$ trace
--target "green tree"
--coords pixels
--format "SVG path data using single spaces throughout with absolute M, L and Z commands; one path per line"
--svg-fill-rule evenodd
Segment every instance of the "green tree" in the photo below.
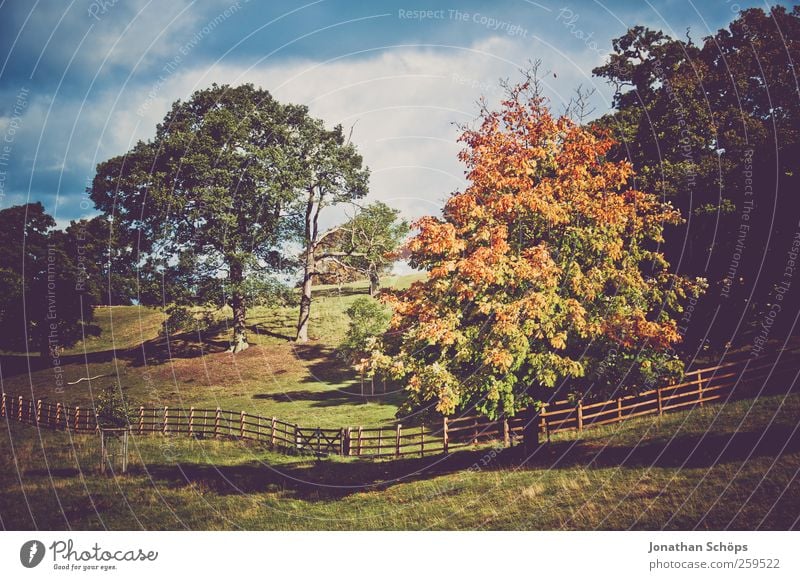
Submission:
M 294 183 L 301 196 L 297 208 L 295 234 L 302 247 L 302 273 L 300 307 L 296 338 L 298 342 L 307 342 L 314 280 L 318 273 L 319 260 L 326 257 L 323 249 L 328 237 L 335 233 L 336 229 L 322 231 L 320 227 L 320 217 L 324 209 L 333 205 L 357 200 L 367 195 L 369 170 L 362 166 L 362 159 L 353 144 L 346 140 L 339 125 L 328 131 L 320 120 L 306 119 L 300 131 L 303 143 L 301 150 L 302 169 L 301 177 Z
M 38 350 L 43 357 L 58 358 L 62 349 L 73 345 L 87 334 L 96 334 L 97 328 L 91 325 L 96 297 L 90 286 L 85 285 L 81 272 L 73 261 L 63 232 L 53 230 L 56 221 L 44 211 L 42 204 L 37 202 L 8 208 L 0 211 L 0 281 L 3 290 L 0 299 L 0 323 L 4 330 L 0 335 L 0 348 L 17 351 Z
M 774 285 L 780 279 L 797 221 L 796 194 L 800 172 L 800 101 L 795 70 L 800 59 L 800 8 L 773 7 L 768 11 L 747 8 L 732 23 L 697 44 L 637 26 L 613 41 L 613 50 L 608 62 L 592 71 L 616 87 L 615 111 L 598 120 L 594 126 L 609 129 L 618 142 L 608 154 L 613 159 L 631 161 L 636 172 L 637 187 L 662 194 L 678 208 L 686 221 L 665 231 L 665 255 L 685 273 L 708 277 L 712 288 L 694 310 L 687 348 L 692 349 L 703 339 L 719 347 L 740 338 L 742 317 L 752 322 L 763 318 L 753 316 L 778 299 Z M 794 316 L 786 313 L 779 318 L 788 328 Z
M 292 204 L 297 204 L 298 190 L 308 185 L 308 159 L 318 135 L 309 134 L 309 126 L 318 126 L 308 116 L 306 107 L 280 104 L 268 92 L 248 84 L 236 87 L 214 85 L 194 93 L 188 101 L 176 101 L 150 141 L 137 143 L 130 152 L 100 164 L 90 192 L 93 200 L 138 252 L 133 257 L 153 281 L 160 276 L 173 291 L 178 286 L 169 278 L 177 272 L 192 277 L 192 283 L 181 292 L 165 293 L 180 306 L 201 303 L 230 306 L 233 313 L 232 353 L 248 348 L 246 317 L 249 297 L 255 281 L 263 280 L 286 265 L 280 249 L 287 236 Z M 145 298 L 158 294 L 150 289 Z
M 378 338 L 386 332 L 391 318 L 391 311 L 373 298 L 358 297 L 346 311 L 349 321 L 348 330 L 338 350 L 338 354 L 358 371 L 361 379 L 362 395 L 365 374 L 369 371 L 369 359 L 377 347 Z
M 380 276 L 388 271 L 396 260 L 398 249 L 409 232 L 409 226 L 407 221 L 399 219 L 399 210 L 394 209 L 382 202 L 376 202 L 362 208 L 355 216 L 336 228 L 326 238 L 323 247 L 322 262 L 329 261 L 339 265 L 344 268 L 359 273 L 370 281 L 369 291 L 370 296 L 376 296 L 380 288 Z

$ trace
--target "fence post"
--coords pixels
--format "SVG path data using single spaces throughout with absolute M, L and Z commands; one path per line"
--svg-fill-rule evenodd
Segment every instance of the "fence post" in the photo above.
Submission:
M 351 431 L 352 431 L 351 427 L 347 427 L 344 431 L 343 450 L 343 455 L 347 456 L 351 455 L 351 443 L 352 435 Z
M 698 392 L 699 406 L 703 408 L 703 386 L 702 373 L 698 371 L 697 375 L 698 379 Z
M 242 411 L 240 415 L 240 439 L 243 439 L 245 434 L 245 415 L 246 415 L 244 411 Z
M 401 434 L 402 426 L 399 422 L 396 428 L 395 457 L 399 457 L 400 455 L 401 439 L 402 435 Z
M 41 399 L 37 399 L 36 412 L 36 424 L 39 425 L 41 421 L 41 417 L 42 403 Z
M 583 410 L 582 399 L 579 399 L 577 409 L 577 428 L 580 433 L 583 429 Z
M 547 413 L 546 409 L 547 405 L 546 403 L 541 405 L 540 410 L 540 414 L 541 424 L 540 426 L 541 430 L 546 437 L 547 442 L 550 443 L 550 435 L 549 426 L 547 418 Z
M 663 387 L 658 387 L 656 390 L 657 395 L 658 415 L 662 417 L 663 411 L 662 388 Z
M 55 424 L 56 422 L 56 427 L 57 429 L 59 425 L 61 420 L 62 412 L 62 407 L 61 403 L 57 403 Z M 67 428 L 68 430 L 68 426 L 67 424 Z
M 300 435 L 299 428 L 297 424 L 294 424 L 294 434 L 295 448 L 298 452 L 301 450 L 302 446 L 300 440 Z
M 2 392 L 2 401 L 0 404 L 0 417 L 5 417 L 6 415 L 6 394 Z
M 76 405 L 75 409 L 74 422 L 74 430 L 78 433 L 79 429 L 80 407 Z
M 221 409 L 217 408 L 215 412 L 214 436 L 214 438 L 217 438 L 219 434 L 220 421 L 221 413 Z
M 477 416 L 476 416 L 473 422 L 473 445 L 477 445 L 478 441 L 478 421 Z
M 188 432 L 189 436 L 192 436 L 194 432 L 194 413 L 195 415 L 194 407 L 191 407 L 190 409 L 188 427 Z
M 140 405 L 139 416 L 139 421 L 138 430 L 139 434 L 143 434 L 144 420 L 144 407 Z
M 443 440 L 443 450 L 444 454 L 448 454 L 449 450 L 449 445 L 448 422 L 448 417 L 444 415 L 442 424 Z
M 164 413 L 162 429 L 164 435 L 166 435 L 168 430 L 168 406 L 164 406 Z
M 276 422 L 276 418 L 274 415 L 271 419 L 271 426 L 270 443 L 273 448 L 275 444 Z
M 420 456 L 424 458 L 424 425 L 422 422 L 420 425 Z
M 362 451 L 362 430 L 363 430 L 362 426 L 358 426 L 357 437 L 357 455 L 360 456 Z
M 620 396 L 617 400 L 617 409 L 618 421 L 622 421 L 622 399 Z
M 379 428 L 378 439 L 378 455 L 380 456 L 382 452 L 382 427 Z
M 342 436 L 342 455 L 350 455 L 350 440 L 352 436 L 352 431 L 350 427 L 345 427 Z
M 22 396 L 18 396 L 18 420 L 19 422 L 23 422 L 23 415 L 24 401 Z
M 503 435 L 503 439 L 504 447 L 509 447 L 511 442 L 509 425 L 507 417 L 504 416 L 502 420 Z

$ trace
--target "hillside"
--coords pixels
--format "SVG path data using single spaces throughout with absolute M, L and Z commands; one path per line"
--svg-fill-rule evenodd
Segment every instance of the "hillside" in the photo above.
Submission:
M 399 400 L 397 392 L 362 397 L 360 384 L 352 370 L 336 357 L 334 350 L 346 331 L 348 321 L 345 311 L 353 301 L 367 292 L 366 281 L 341 286 L 320 286 L 316 288 L 310 329 L 312 341 L 300 346 L 292 341 L 297 315 L 296 308 L 253 308 L 249 314 L 251 348 L 234 356 L 226 352 L 230 332 L 226 319 L 201 341 L 198 336 L 181 334 L 164 337 L 160 330 L 164 315 L 159 309 L 136 306 L 103 307 L 97 309 L 95 323 L 100 329 L 99 336 L 90 336 L 67 351 L 60 361 L 64 382 L 74 382 L 83 377 L 102 377 L 66 386 L 60 393 L 56 385 L 58 370 L 37 355 L 7 354 L 0 356 L 2 391 L 36 399 L 90 406 L 98 388 L 117 381 L 131 405 L 172 406 L 237 409 L 265 416 L 277 416 L 287 421 L 338 427 L 344 424 L 379 424 L 393 419 Z M 384 278 L 384 286 L 403 288 L 420 275 Z

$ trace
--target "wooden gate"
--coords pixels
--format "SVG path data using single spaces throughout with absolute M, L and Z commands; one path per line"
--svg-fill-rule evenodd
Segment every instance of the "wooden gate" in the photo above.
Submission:
M 295 446 L 298 451 L 314 453 L 317 457 L 331 454 L 342 455 L 344 451 L 343 446 L 343 429 L 305 428 L 297 426 L 295 429 Z

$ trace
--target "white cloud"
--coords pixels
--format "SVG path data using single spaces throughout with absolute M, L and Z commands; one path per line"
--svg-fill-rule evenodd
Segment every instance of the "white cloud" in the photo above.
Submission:
M 447 195 L 464 186 L 463 167 L 457 159 L 459 130 L 455 124 L 472 122 L 478 113 L 477 100 L 483 94 L 496 105 L 502 94 L 497 81 L 502 78 L 518 79 L 518 70 L 533 57 L 542 58 L 544 71 L 557 71 L 557 78 L 549 72 L 544 80 L 555 108 L 560 108 L 577 84 L 586 83 L 597 56 L 583 51 L 584 61 L 573 60 L 535 39 L 492 37 L 465 47 L 403 46 L 344 56 L 328 62 L 308 60 L 269 60 L 249 66 L 223 61 L 200 68 L 178 68 L 155 84 L 138 84 L 92 92 L 85 103 L 58 96 L 45 122 L 50 99 L 34 101 L 26 114 L 27 154 L 32 156 L 44 122 L 46 126 L 36 164 L 36 172 L 59 166 L 74 176 L 85 172 L 88 180 L 98 162 L 126 151 L 136 139 L 150 138 L 174 99 L 184 99 L 213 82 L 235 84 L 250 82 L 269 90 L 281 101 L 308 104 L 312 114 L 332 125 L 338 123 L 353 128 L 352 135 L 372 173 L 370 199 L 384 201 L 400 209 L 408 219 L 438 213 Z M 77 214 L 82 191 L 64 190 L 63 182 L 58 217 Z M 327 221 L 341 217 L 334 212 Z
M 158 86 L 156 97 L 147 97 L 147 90 L 124 95 L 113 114 L 119 116 L 113 134 L 115 153 L 122 151 L 133 136 L 126 132 L 133 130 L 136 137 L 149 137 L 171 103 L 215 82 L 234 84 L 250 82 L 267 89 L 280 101 L 308 104 L 312 114 L 332 125 L 338 123 L 353 128 L 353 137 L 372 172 L 370 198 L 383 200 L 400 209 L 411 219 L 438 211 L 448 194 L 464 185 L 463 168 L 457 159 L 459 130 L 455 124 L 472 122 L 478 113 L 477 100 L 483 93 L 491 103 L 497 103 L 502 94 L 497 81 L 502 78 L 518 79 L 518 69 L 527 65 L 531 46 L 514 39 L 495 37 L 467 47 L 397 47 L 324 62 L 305 60 L 259 63 L 250 67 L 221 62 L 202 69 L 178 70 Z M 595 61 L 577 62 L 539 42 L 535 44 L 548 76 L 544 80 L 555 108 L 560 108 L 578 84 L 585 84 Z M 144 104 L 148 105 L 141 120 L 133 113 Z

